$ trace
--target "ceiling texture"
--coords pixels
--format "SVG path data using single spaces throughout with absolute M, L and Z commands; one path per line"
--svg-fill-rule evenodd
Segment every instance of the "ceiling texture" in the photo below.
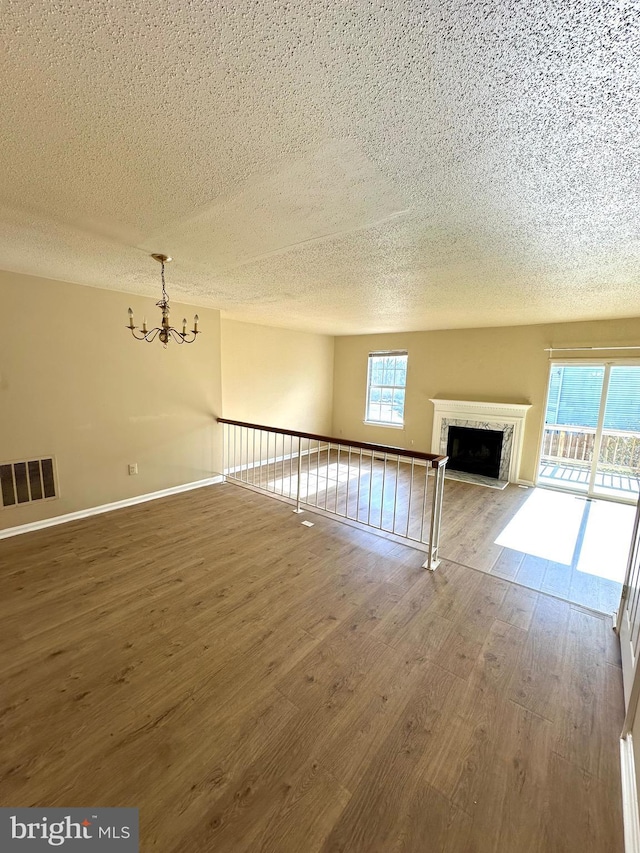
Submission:
M 91 0 L 2 0 L 0 66 L 0 268 L 159 298 L 159 269 L 149 255 L 161 251 L 175 257 L 167 272 L 167 288 L 173 300 L 220 309 L 234 319 L 334 334 L 487 326 L 640 316 L 640 5 L 638 0 L 332 0 L 227 0 Z

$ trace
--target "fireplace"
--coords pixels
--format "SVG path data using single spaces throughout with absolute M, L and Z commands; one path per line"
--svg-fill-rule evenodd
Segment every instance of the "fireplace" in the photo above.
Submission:
M 530 404 L 520 403 L 484 402 L 440 399 L 430 399 L 434 406 L 434 414 L 431 452 L 451 457 L 447 467 L 452 478 L 465 480 L 494 488 L 503 488 L 510 482 L 521 482 L 519 473 L 526 413 L 531 408 Z M 470 438 L 476 432 L 484 434 L 484 442 L 479 451 L 464 451 L 464 445 L 453 448 L 449 441 L 449 434 L 453 429 L 455 435 L 458 428 L 463 430 L 457 437 Z M 469 472 L 469 456 L 476 465 L 488 463 L 488 458 L 493 457 L 491 474 Z M 459 464 L 453 458 L 459 449 L 463 457 L 464 470 L 459 469 Z M 501 445 L 494 444 L 491 436 L 486 434 L 501 434 Z M 497 475 L 495 469 L 495 456 L 499 458 Z
M 500 467 L 504 434 L 503 430 L 497 430 L 460 426 L 449 426 L 447 440 L 448 469 L 499 479 Z

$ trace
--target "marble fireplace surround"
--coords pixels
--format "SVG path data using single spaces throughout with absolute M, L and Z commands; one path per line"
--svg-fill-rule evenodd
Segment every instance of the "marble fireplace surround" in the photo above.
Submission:
M 495 430 L 503 432 L 503 441 L 498 480 L 518 483 L 526 414 L 531 407 L 531 404 L 511 404 L 456 400 L 430 399 L 434 406 L 434 413 L 431 452 L 446 455 L 449 426 L 456 426 Z

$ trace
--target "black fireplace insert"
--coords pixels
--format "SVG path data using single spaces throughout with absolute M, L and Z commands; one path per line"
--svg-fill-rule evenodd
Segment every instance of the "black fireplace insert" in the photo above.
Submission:
M 478 428 L 455 426 L 449 426 L 447 443 L 448 468 L 459 471 L 499 479 L 500 463 L 503 441 L 503 431 Z

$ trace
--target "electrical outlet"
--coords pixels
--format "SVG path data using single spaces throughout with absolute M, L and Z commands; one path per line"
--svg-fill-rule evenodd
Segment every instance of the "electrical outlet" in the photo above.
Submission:
M 139 464 L 135 463 L 133 464 L 129 464 L 128 469 L 129 475 L 137 475 L 138 473 L 138 465 Z

